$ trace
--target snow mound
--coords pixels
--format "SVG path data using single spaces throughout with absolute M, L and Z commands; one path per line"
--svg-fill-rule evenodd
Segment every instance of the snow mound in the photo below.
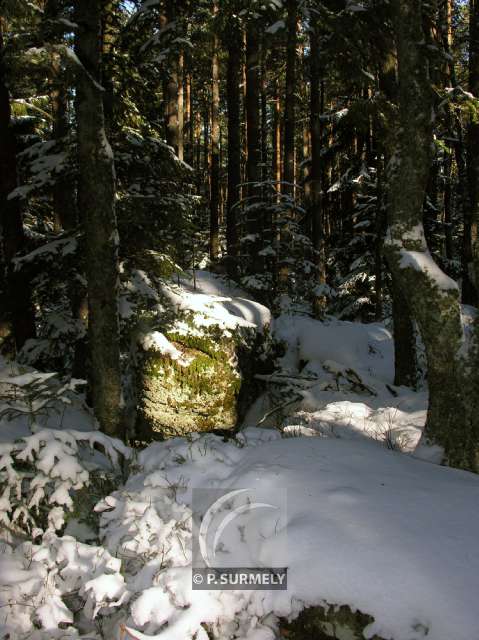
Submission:
M 268 382 L 268 390 L 252 406 L 244 420 L 244 426 L 266 426 L 275 427 L 290 435 L 302 434 L 354 439 L 370 438 L 385 443 L 389 448 L 409 452 L 415 451 L 421 437 L 427 414 L 427 391 L 415 392 L 408 387 L 394 387 L 394 346 L 392 336 L 383 324 L 377 323 L 366 324 L 342 321 L 331 318 L 319 321 L 307 316 L 284 314 L 273 323 L 273 338 L 285 345 L 285 353 L 278 361 L 276 374 L 262 377 Z
M 323 322 L 304 316 L 284 314 L 276 320 L 274 326 L 276 338 L 288 344 L 288 350 L 283 364 L 297 370 L 300 361 L 309 362 L 318 362 L 333 361 L 387 383 L 392 384 L 394 377 L 394 360 L 392 335 L 381 323 L 368 324 L 340 321 L 331 318 Z
M 247 298 L 247 294 L 233 283 L 225 278 L 206 271 L 195 271 L 191 277 L 185 277 L 180 279 L 178 284 L 163 285 L 163 292 L 174 306 L 184 311 L 189 311 L 193 312 L 194 324 L 198 327 L 206 327 L 215 325 L 225 330 L 233 330 L 239 327 L 255 328 L 260 331 L 271 323 L 271 313 L 268 308 L 257 302 Z
M 472 640 L 477 630 L 476 601 L 479 570 L 479 516 L 475 507 L 479 498 L 479 477 L 468 473 L 432 465 L 389 450 L 373 442 L 301 437 L 284 439 L 272 430 L 250 429 L 241 434 L 238 442 L 225 442 L 211 434 L 188 441 L 179 439 L 153 444 L 139 455 L 139 473 L 131 477 L 124 488 L 98 506 L 103 511 L 104 546 L 116 557 L 131 558 L 134 549 L 143 560 L 126 560 L 126 588 L 135 595 L 126 624 L 134 638 L 152 637 L 169 640 L 205 637 L 201 624 L 209 625 L 215 638 L 276 638 L 279 618 L 294 618 L 305 607 L 322 604 L 347 605 L 375 618 L 364 633 L 397 640 Z M 275 554 L 288 539 L 287 551 L 279 560 L 288 567 L 288 589 L 284 591 L 193 591 L 191 587 L 191 500 L 193 488 L 214 488 L 229 491 L 239 488 L 252 489 L 262 502 L 275 505 L 283 489 L 288 496 L 281 526 L 272 527 L 263 513 L 261 542 L 248 536 L 248 522 L 230 523 L 222 533 L 219 556 L 232 567 L 234 559 L 256 558 L 266 566 L 275 566 Z

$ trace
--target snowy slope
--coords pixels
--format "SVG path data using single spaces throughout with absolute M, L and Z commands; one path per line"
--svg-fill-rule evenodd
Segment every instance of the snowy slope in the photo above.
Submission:
M 269 391 L 258 399 L 244 420 L 244 426 L 257 425 L 275 427 L 294 434 L 324 435 L 342 438 L 369 438 L 384 441 L 391 447 L 410 452 L 414 451 L 420 439 L 426 418 L 427 408 L 427 390 L 415 392 L 405 387 L 394 387 L 394 347 L 391 333 L 380 323 L 363 324 L 337 320 L 331 317 L 322 322 L 306 316 L 284 314 L 273 322 L 273 337 L 285 345 L 284 355 L 277 361 L 278 371 L 269 381 Z M 294 400 L 283 408 L 285 398 Z
M 281 559 L 288 567 L 288 590 L 263 592 L 204 592 L 192 591 L 189 562 L 178 545 L 167 559 L 166 568 L 153 578 L 158 562 L 155 554 L 126 586 L 144 592 L 133 607 L 129 621 L 135 637 L 143 638 L 139 631 L 167 640 L 193 637 L 202 624 L 240 620 L 240 627 L 233 638 L 276 637 L 274 631 L 256 637 L 268 613 L 292 618 L 305 606 L 323 603 L 347 604 L 373 616 L 375 621 L 367 630 L 367 638 L 373 635 L 398 640 L 472 640 L 478 636 L 476 602 L 479 584 L 479 515 L 476 508 L 479 498 L 479 478 L 471 474 L 432 465 L 386 449 L 377 443 L 320 438 L 281 438 L 275 432 L 251 428 L 243 434 L 245 446 L 241 447 L 208 435 L 191 443 L 181 440 L 152 445 L 139 456 L 143 472 L 129 479 L 125 491 L 115 494 L 115 510 L 104 514 L 106 545 L 112 554 L 126 554 L 137 534 L 125 532 L 132 503 L 150 510 L 146 519 L 167 518 L 173 513 L 169 499 L 185 507 L 173 516 L 178 523 L 189 512 L 192 487 L 251 488 L 262 501 L 274 504 L 282 489 L 287 490 L 287 507 L 281 527 L 268 527 L 268 514 L 264 514 L 262 545 L 244 535 L 244 522 L 231 522 L 221 536 L 224 558 L 253 556 L 268 562 L 288 539 L 286 556 Z M 161 624 L 154 623 L 159 597 L 166 598 L 168 615 L 160 614 Z M 274 630 L 274 617 L 265 625 Z M 158 633 L 162 623 L 169 622 L 168 627 Z

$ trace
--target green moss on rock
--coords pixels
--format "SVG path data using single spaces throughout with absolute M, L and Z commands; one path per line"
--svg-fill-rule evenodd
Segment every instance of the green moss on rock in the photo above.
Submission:
M 232 338 L 219 341 L 217 336 L 213 331 L 213 337 L 206 334 L 201 335 L 168 333 L 167 337 L 183 355 L 183 363 L 160 353 L 152 351 L 145 353 L 140 377 L 139 402 L 139 431 L 145 434 L 156 434 L 162 438 L 185 435 L 191 432 L 206 431 L 219 428 L 223 429 L 234 428 L 238 418 L 237 402 L 241 386 L 241 376 L 236 365 L 235 342 Z

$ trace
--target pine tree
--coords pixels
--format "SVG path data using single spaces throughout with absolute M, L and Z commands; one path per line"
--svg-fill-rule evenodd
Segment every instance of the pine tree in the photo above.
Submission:
M 83 228 L 85 233 L 86 271 L 88 298 L 89 379 L 94 411 L 102 430 L 109 435 L 121 435 L 121 417 L 120 412 L 121 390 L 118 305 L 118 235 L 115 211 L 115 175 L 113 154 L 106 135 L 102 91 L 100 84 L 101 50 L 98 46 L 102 15 L 102 0 L 77 0 L 75 18 L 78 25 L 76 47 L 78 57 L 83 67 L 77 74 L 76 112 L 78 131 L 78 151 L 79 173 L 78 196 Z

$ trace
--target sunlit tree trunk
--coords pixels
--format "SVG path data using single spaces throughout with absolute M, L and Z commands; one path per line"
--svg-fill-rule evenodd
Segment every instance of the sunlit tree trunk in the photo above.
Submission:
M 185 79 L 184 104 L 184 130 L 183 134 L 185 139 L 185 147 L 184 154 L 186 162 L 191 166 L 193 166 L 194 150 L 194 123 L 193 125 L 194 115 L 193 95 L 192 88 L 192 81 L 191 74 L 187 71 Z
M 219 112 L 220 102 L 219 79 L 219 41 L 216 31 L 213 35 L 213 48 L 211 74 L 212 72 L 211 96 L 211 176 L 210 199 L 210 227 L 209 250 L 211 260 L 217 260 L 219 255 L 219 216 L 220 194 L 220 133 Z M 215 1 L 213 9 L 213 15 L 216 15 L 218 11 L 218 5 Z
M 263 226 L 262 213 L 260 205 L 261 191 L 260 185 L 261 181 L 261 129 L 260 96 L 261 85 L 260 74 L 260 40 L 259 27 L 256 18 L 250 18 L 247 27 L 246 50 L 246 119 L 247 151 L 246 176 L 248 184 L 247 218 L 246 222 L 248 235 L 250 236 L 246 249 L 249 255 L 249 262 L 248 266 L 252 273 L 256 273 L 262 270 L 263 262 L 259 254 L 262 244 L 262 236 Z
M 178 151 L 177 155 L 180 160 L 184 161 L 184 135 L 185 113 L 185 103 L 184 80 L 184 55 L 182 51 L 179 55 L 178 70 Z
M 272 172 L 273 180 L 275 184 L 275 188 L 279 191 L 281 190 L 281 175 L 282 171 L 281 162 L 281 105 L 278 82 L 275 78 L 273 85 L 273 111 L 272 134 Z

